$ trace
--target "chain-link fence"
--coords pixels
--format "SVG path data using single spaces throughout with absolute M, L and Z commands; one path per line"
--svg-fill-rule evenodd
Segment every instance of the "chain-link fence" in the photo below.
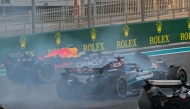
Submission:
M 114 24 L 138 22 L 154 20 L 170 19 L 190 16 L 190 0 L 1 0 L 0 5 L 0 36 L 6 36 L 21 35 L 33 33 L 48 32 L 59 30 L 65 30 L 77 28 L 91 27 Z

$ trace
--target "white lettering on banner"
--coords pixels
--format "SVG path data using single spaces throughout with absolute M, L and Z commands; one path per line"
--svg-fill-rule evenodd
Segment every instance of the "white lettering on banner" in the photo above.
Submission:
M 80 62 L 76 63 L 77 68 L 78 67 L 89 66 L 95 66 L 99 65 L 103 63 L 103 59 L 99 59 L 101 60 L 95 60 L 83 62 Z
M 153 74 L 148 74 L 150 75 L 145 75 L 137 77 L 136 78 L 137 82 L 138 81 L 146 79 L 153 77 Z

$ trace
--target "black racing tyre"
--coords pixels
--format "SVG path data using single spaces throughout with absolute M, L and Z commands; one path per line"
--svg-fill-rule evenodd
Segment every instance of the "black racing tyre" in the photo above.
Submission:
M 142 69 L 146 69 L 152 67 L 152 63 L 150 59 L 147 55 L 140 53 L 135 53 L 133 57 L 132 58 L 132 62 L 135 62 L 140 65 L 138 66 Z
M 61 76 L 58 81 L 56 87 L 57 94 L 60 99 L 63 100 L 67 100 L 65 99 L 69 98 L 70 95 L 68 94 L 69 92 L 69 87 L 66 80 Z
M 56 77 L 57 73 L 56 69 L 52 63 L 48 62 L 43 62 L 45 63 L 40 64 L 40 66 L 39 66 L 37 71 L 37 75 L 40 81 L 44 83 L 50 83 L 54 81 Z
M 106 78 L 105 80 L 103 79 L 98 81 L 98 83 L 96 89 L 96 94 L 95 95 L 96 99 L 101 100 L 105 100 L 110 99 L 113 97 L 111 96 L 115 94 L 112 92 L 114 90 L 114 86 L 111 82 L 110 77 Z M 107 85 L 110 84 L 112 85 Z
M 0 104 L 0 109 L 7 109 L 5 107 Z
M 187 75 L 186 71 L 183 67 L 179 66 L 171 66 L 168 71 L 167 78 L 167 80 L 184 80 L 182 81 L 187 82 Z
M 62 100 L 69 100 L 79 98 L 81 97 L 81 95 L 79 91 L 79 87 L 78 89 L 79 85 L 78 84 L 70 85 L 72 84 L 69 85 L 67 81 L 67 79 L 66 79 L 61 76 L 58 81 L 56 86 L 56 90 L 58 97 Z
M 127 95 L 127 82 L 124 76 L 117 75 L 113 74 L 115 75 L 109 75 L 105 81 L 98 83 L 101 85 L 98 85 L 97 89 L 96 98 L 100 100 L 112 99 L 116 99 L 120 98 L 118 99 L 125 98 Z
M 140 94 L 139 96 L 138 103 L 139 109 L 151 109 L 151 102 L 149 102 L 147 95 L 144 89 L 143 89 Z
M 14 74 L 14 70 L 7 69 L 6 71 L 6 75 L 9 80 L 13 82 L 16 82 L 17 80 L 17 78 Z
M 118 88 L 116 88 L 118 96 L 122 98 L 125 98 L 127 94 L 127 82 L 124 76 L 120 76 L 117 80 L 117 84 L 116 87 Z
M 6 75 L 9 80 L 14 83 L 22 83 L 23 81 L 22 75 L 19 75 L 18 72 L 13 71 L 15 70 L 10 69 L 6 69 Z

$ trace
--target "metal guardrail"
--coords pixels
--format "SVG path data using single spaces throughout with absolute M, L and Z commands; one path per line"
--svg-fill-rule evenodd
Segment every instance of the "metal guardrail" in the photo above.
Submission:
M 167 19 L 171 19 L 185 17 L 190 17 L 190 8 L 189 6 L 190 0 L 137 0 L 133 1 L 127 0 L 107 0 L 108 2 L 97 2 L 89 4 L 79 4 L 75 7 L 76 6 L 62 6 L 51 8 L 39 9 L 35 11 L 35 29 L 35 33 L 50 32 L 58 30 L 67 30 L 77 28 L 94 27 L 113 24 L 117 24 L 149 21 Z M 32 22 L 32 14 L 31 10 L 29 11 L 8 12 L 0 16 L 0 37 L 5 37 L 19 35 L 31 34 L 33 30 L 32 26 L 34 26 Z

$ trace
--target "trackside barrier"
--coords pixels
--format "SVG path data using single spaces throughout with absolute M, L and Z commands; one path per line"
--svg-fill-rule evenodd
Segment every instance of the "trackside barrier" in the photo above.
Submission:
M 115 50 L 132 48 L 139 47 L 152 46 L 156 45 L 176 43 L 181 42 L 185 42 L 190 40 L 190 18 L 183 18 L 181 19 L 165 20 L 157 21 L 153 21 L 141 23 L 126 24 L 122 24 L 107 26 L 91 28 L 79 29 L 71 30 L 59 31 L 44 33 L 34 34 L 30 34 L 23 36 L 15 36 L 7 38 L 2 36 L 0 39 L 0 58 L 1 62 L 6 53 L 17 54 L 21 52 L 25 52 L 33 56 L 44 56 L 50 52 L 55 50 L 59 48 L 63 48 L 70 44 L 75 44 L 78 51 L 76 52 L 82 52 L 94 50 L 107 51 Z M 70 55 L 70 52 L 74 51 L 67 51 L 71 49 L 65 49 L 65 55 Z

